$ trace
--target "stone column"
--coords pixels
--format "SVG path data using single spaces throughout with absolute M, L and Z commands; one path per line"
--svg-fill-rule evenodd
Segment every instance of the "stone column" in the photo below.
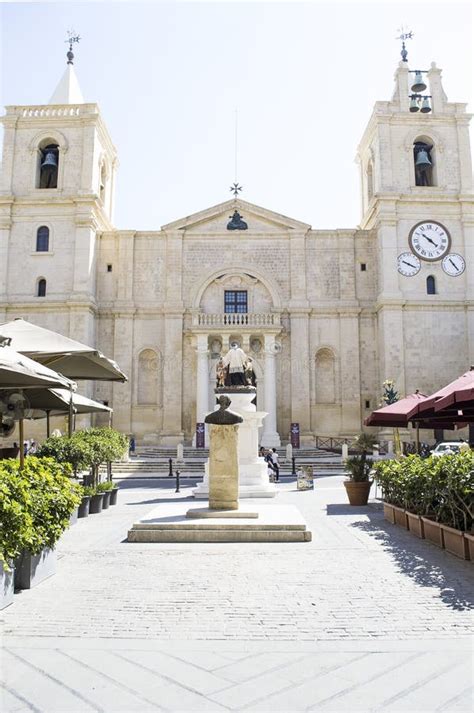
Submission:
M 182 426 L 182 378 L 183 356 L 183 313 L 181 309 L 170 310 L 165 315 L 164 326 L 165 348 L 163 371 L 163 424 L 160 436 L 160 444 L 166 446 L 175 446 L 183 441 L 184 436 Z
M 238 446 L 239 426 L 235 424 L 210 424 L 209 475 L 209 509 L 214 510 L 237 510 L 239 505 L 238 501 L 239 493 L 239 475 Z
M 201 334 L 196 337 L 197 346 L 196 347 L 197 360 L 196 365 L 196 413 L 195 422 L 204 422 L 205 417 L 209 411 L 209 384 L 208 335 L 206 334 Z M 194 426 L 192 444 L 196 446 L 196 440 L 195 423 Z M 207 438 L 208 431 L 206 426 L 206 446 L 208 445 Z
M 264 420 L 261 444 L 266 447 L 277 447 L 281 445 L 280 437 L 277 431 L 276 416 L 276 378 L 275 355 L 275 335 L 264 335 L 265 342 L 264 353 L 265 357 L 264 364 L 264 408 L 268 415 Z
M 310 381 L 309 358 L 309 309 L 299 308 L 291 311 L 290 315 L 291 323 L 291 363 L 290 367 L 291 389 L 291 422 L 300 423 L 300 443 L 314 445 L 314 437 L 311 431 L 310 404 Z

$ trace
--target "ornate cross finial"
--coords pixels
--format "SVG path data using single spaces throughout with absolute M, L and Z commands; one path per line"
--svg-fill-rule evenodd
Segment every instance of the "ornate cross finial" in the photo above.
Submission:
M 402 45 L 401 54 L 403 62 L 407 62 L 407 57 L 408 53 L 405 46 L 405 40 L 413 38 L 414 34 L 413 32 L 408 30 L 408 28 L 403 24 L 401 27 L 396 30 L 400 33 L 396 39 L 402 41 Z
M 68 58 L 67 64 L 73 64 L 74 55 L 72 49 L 73 44 L 79 42 L 81 38 L 72 28 L 67 31 L 68 39 L 64 41 L 69 44 L 69 50 L 67 53 L 67 60 Z
M 234 182 L 232 186 L 230 187 L 230 191 L 234 193 L 234 197 L 237 198 L 240 191 L 241 192 L 243 188 L 243 186 L 240 186 L 238 182 Z

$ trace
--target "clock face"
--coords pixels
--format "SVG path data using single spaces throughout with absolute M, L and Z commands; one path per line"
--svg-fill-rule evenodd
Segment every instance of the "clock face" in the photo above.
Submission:
M 444 257 L 442 264 L 442 268 L 446 274 L 452 276 L 456 276 L 460 275 L 464 272 L 465 268 L 465 262 L 464 258 L 460 255 L 455 253 L 451 253 Z
M 413 253 L 423 260 L 428 261 L 436 261 L 442 259 L 449 251 L 451 243 L 451 238 L 446 228 L 439 223 L 432 221 L 424 221 L 417 224 L 411 229 L 409 237 L 409 245 Z
M 398 256 L 397 261 L 397 265 L 399 273 L 405 276 L 413 276 L 417 274 L 420 270 L 421 266 L 420 260 L 413 253 L 409 252 L 404 252 Z

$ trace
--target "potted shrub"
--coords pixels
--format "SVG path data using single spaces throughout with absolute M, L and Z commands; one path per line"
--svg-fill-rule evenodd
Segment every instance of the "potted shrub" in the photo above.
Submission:
M 104 509 L 108 509 L 110 502 L 111 493 L 114 486 L 111 481 L 105 481 L 98 484 L 96 490 L 97 493 L 102 493 L 103 497 L 102 508 Z
M 112 506 L 117 504 L 118 491 L 119 489 L 118 485 L 114 484 L 110 492 L 110 505 Z
M 91 494 L 89 508 L 89 514 L 97 514 L 101 512 L 103 505 L 104 493 L 97 490 L 96 486 L 89 486 L 91 490 Z
M 0 464 L 0 601 L 0 610 L 13 603 L 14 589 L 14 560 L 20 555 L 23 541 L 29 537 L 29 530 L 32 524 L 32 518 L 29 510 L 31 498 L 26 479 L 22 477 L 18 468 L 11 465 L 19 461 L 2 460 Z
M 357 455 L 347 458 L 345 462 L 345 467 L 349 474 L 349 480 L 344 482 L 350 505 L 358 506 L 367 504 L 371 486 L 373 481 L 369 478 L 372 467 L 372 459 L 368 458 L 368 454 L 372 453 L 376 441 L 375 437 L 369 434 L 361 433 L 356 440 L 352 447 L 359 453 Z
M 91 497 L 95 492 L 94 488 L 82 486 L 82 497 L 81 502 L 78 509 L 78 518 L 83 518 L 89 516 L 89 510 Z
M 80 486 L 71 479 L 70 465 L 57 463 L 53 458 L 38 458 L 33 456 L 25 459 L 22 469 L 18 461 L 6 461 L 1 465 L 6 471 L 5 478 L 10 481 L 19 480 L 27 496 L 20 505 L 26 514 L 23 527 L 19 535 L 15 565 L 15 586 L 21 589 L 30 588 L 55 572 L 55 557 L 54 546 L 64 530 L 68 527 L 71 514 L 80 502 Z

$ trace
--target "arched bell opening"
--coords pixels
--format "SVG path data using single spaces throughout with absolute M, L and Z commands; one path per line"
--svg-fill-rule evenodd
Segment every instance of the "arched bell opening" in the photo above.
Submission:
M 415 139 L 413 146 L 413 155 L 415 182 L 415 186 L 426 187 L 437 186 L 436 153 L 436 149 L 433 140 L 426 136 L 422 136 Z

